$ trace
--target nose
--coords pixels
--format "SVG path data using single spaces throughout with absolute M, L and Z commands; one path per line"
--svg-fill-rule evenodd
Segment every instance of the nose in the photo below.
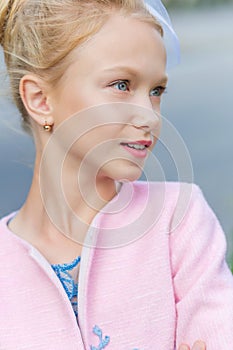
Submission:
M 134 104 L 134 111 L 132 120 L 132 124 L 137 128 L 139 128 L 144 129 L 144 130 L 156 135 L 160 131 L 161 125 L 161 119 L 160 110 L 159 106 L 153 106 L 151 102 L 149 97 L 136 101 L 138 102 Z

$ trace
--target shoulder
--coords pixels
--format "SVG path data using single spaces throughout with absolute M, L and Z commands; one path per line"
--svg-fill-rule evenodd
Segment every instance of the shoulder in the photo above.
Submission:
M 1 234 L 3 232 L 9 231 L 8 226 L 9 221 L 16 215 L 16 212 L 12 212 L 12 213 L 6 215 L 1 218 L 0 219 L 0 230 Z
M 12 218 L 16 215 L 17 211 L 14 211 L 10 213 L 5 215 L 4 216 L 0 218 L 0 223 L 3 224 L 1 223 L 6 223 Z
M 191 190 L 194 194 L 198 193 L 201 194 L 201 191 L 197 184 L 192 183 L 178 182 L 169 182 L 163 181 L 165 182 L 147 181 L 136 181 L 132 183 L 132 185 L 135 191 L 140 194 L 149 190 L 153 191 L 155 193 L 161 193 L 161 191 L 166 191 L 166 196 L 167 194 L 168 198 L 174 199 L 175 198 L 179 195 L 181 191 L 189 192 L 189 194 Z
M 5 253 L 8 251 L 6 250 L 12 251 L 14 246 L 14 249 L 16 249 L 16 246 L 21 246 L 23 241 L 9 229 L 8 225 L 11 219 L 13 219 L 17 212 L 13 212 L 5 216 L 0 219 L 0 243 L 2 248 L 4 246 Z
M 132 183 L 135 198 L 139 198 L 149 196 L 152 201 L 158 201 L 158 199 L 162 197 L 164 202 L 167 206 L 172 206 L 175 211 L 176 206 L 182 204 L 188 206 L 192 201 L 196 202 L 197 199 L 204 200 L 202 192 L 198 186 L 194 183 L 174 182 L 155 182 L 137 181 Z
M 175 259 L 187 261 L 194 255 L 193 260 L 203 260 L 203 256 L 208 255 L 209 259 L 209 263 L 211 263 L 211 259 L 219 257 L 219 261 L 225 257 L 226 249 L 226 238 L 218 219 L 210 206 L 207 202 L 201 190 L 198 186 L 192 184 L 191 187 L 185 186 L 185 190 L 178 196 L 174 207 L 173 214 L 171 218 L 169 234 L 170 247 Z
M 216 223 L 217 219 L 207 202 L 200 188 L 195 183 L 173 182 L 151 182 L 137 181 L 132 184 L 134 195 L 134 202 L 143 204 L 143 203 L 147 202 L 147 210 L 152 211 L 157 208 L 159 211 L 164 222 L 169 222 L 169 230 L 173 231 L 182 226 L 183 224 L 188 223 L 189 228 L 196 225 L 200 221 L 205 221 L 206 224 L 209 221 L 213 221 Z

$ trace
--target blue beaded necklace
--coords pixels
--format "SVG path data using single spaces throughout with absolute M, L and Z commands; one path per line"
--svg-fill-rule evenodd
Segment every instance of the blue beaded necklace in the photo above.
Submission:
M 72 277 L 68 271 L 70 271 L 77 267 L 81 259 L 80 256 L 74 260 L 70 263 L 60 264 L 55 264 L 51 265 L 51 266 L 57 275 L 62 284 L 67 295 L 72 305 L 76 318 L 78 315 L 78 306 L 77 302 L 78 292 L 78 283 L 74 281 L 73 277 Z

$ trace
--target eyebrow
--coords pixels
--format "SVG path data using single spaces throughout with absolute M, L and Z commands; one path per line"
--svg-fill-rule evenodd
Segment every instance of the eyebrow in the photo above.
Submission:
M 111 72 L 113 73 L 121 71 L 121 72 L 130 74 L 131 75 L 136 75 L 138 74 L 137 70 L 132 68 L 133 67 L 123 66 L 113 66 L 115 67 L 104 69 L 103 72 L 106 73 Z M 167 84 L 168 80 L 168 76 L 167 75 L 163 75 L 163 76 L 156 79 L 160 84 Z

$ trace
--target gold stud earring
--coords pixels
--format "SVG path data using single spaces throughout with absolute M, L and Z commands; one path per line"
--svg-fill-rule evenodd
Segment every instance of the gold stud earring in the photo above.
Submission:
M 47 121 L 45 121 L 45 123 L 43 127 L 46 132 L 50 132 L 52 128 L 53 127 L 48 124 L 47 125 Z

